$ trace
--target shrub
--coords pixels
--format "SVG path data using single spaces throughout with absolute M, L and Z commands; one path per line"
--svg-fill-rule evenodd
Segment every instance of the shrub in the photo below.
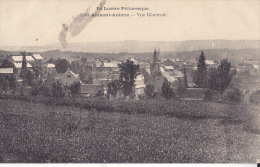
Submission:
M 81 91 L 80 82 L 76 82 L 69 87 L 70 92 L 70 96 L 74 99 L 78 96 L 79 96 L 81 92 L 80 89 Z
M 167 99 L 175 98 L 175 93 L 173 89 L 172 87 L 171 89 L 169 82 L 166 80 L 163 84 L 161 88 L 162 90 L 162 97 L 166 98 Z
M 36 96 L 40 94 L 40 87 L 36 84 L 34 83 L 32 86 L 32 88 L 30 92 L 30 93 L 32 96 Z
M 95 93 L 95 97 L 99 97 L 104 95 L 103 91 L 101 90 L 100 89 L 96 95 Z
M 251 103 L 256 104 L 260 104 L 260 90 L 255 90 L 254 93 L 253 91 L 249 97 L 250 104 Z
M 110 94 L 114 96 L 115 98 L 117 94 L 117 93 L 120 88 L 120 81 L 119 80 L 115 80 L 110 82 L 107 84 L 108 89 L 107 92 L 108 96 Z
M 237 102 L 241 102 L 243 98 L 243 94 L 241 90 L 238 88 L 237 87 L 230 89 L 226 90 L 225 96 L 228 101 Z
M 143 94 L 139 95 L 138 94 L 138 98 L 142 100 L 146 99 L 146 95 L 141 95 Z
M 58 82 L 54 83 L 53 84 L 53 90 L 52 91 L 53 97 L 64 97 L 65 95 L 65 93 L 63 91 L 62 84 Z
M 221 95 L 229 85 L 232 79 L 233 75 L 230 70 L 231 68 L 231 64 L 227 59 L 223 59 L 222 61 L 221 59 L 221 64 L 216 68 L 210 68 L 209 71 L 209 87 L 214 90 L 219 92 Z
M 213 97 L 212 91 L 209 89 L 205 89 L 204 92 L 204 96 L 205 94 L 204 100 L 208 100 L 211 101 Z
M 154 86 L 150 84 L 146 85 L 145 89 L 144 92 L 145 90 L 145 95 L 147 99 L 150 99 L 155 97 L 156 96 L 156 92 L 154 92 Z

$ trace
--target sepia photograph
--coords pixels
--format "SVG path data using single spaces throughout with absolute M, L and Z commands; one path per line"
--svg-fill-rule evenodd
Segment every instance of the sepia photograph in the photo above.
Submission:
M 87 163 L 132 163 L 203 164 L 208 163 L 253 164 L 260 163 L 260 0 L 110 0 L 0 0 L 0 166 L 9 163 Z

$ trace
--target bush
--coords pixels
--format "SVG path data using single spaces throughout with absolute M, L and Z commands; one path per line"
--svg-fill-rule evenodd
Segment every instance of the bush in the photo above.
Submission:
M 79 96 L 81 92 L 80 82 L 76 82 L 69 87 L 70 93 L 70 95 L 73 99 Z
M 31 89 L 30 93 L 32 96 L 43 95 L 47 97 L 51 97 L 52 95 L 52 93 L 50 89 L 46 84 L 47 83 L 45 83 L 41 80 L 40 79 L 37 83 L 35 82 L 33 83 Z
M 253 91 L 249 97 L 250 104 L 251 103 L 256 104 L 260 104 L 260 90 L 255 90 L 254 93 Z
M 150 84 L 149 84 L 148 85 L 147 84 L 145 88 L 144 92 L 145 90 L 145 95 L 147 99 L 155 98 L 156 94 L 156 92 L 154 92 L 154 86 Z
M 95 97 L 99 97 L 104 95 L 103 91 L 101 90 L 100 89 L 96 95 L 95 93 Z
M 53 97 L 64 97 L 65 95 L 65 93 L 63 91 L 62 84 L 58 82 L 54 83 L 53 84 L 53 90 L 52 91 Z
M 47 97 L 52 97 L 53 96 L 52 92 L 50 88 L 46 86 L 42 86 L 41 89 L 41 94 Z
M 32 88 L 30 92 L 30 93 L 32 96 L 36 96 L 40 94 L 40 87 L 36 84 L 34 83 L 32 86 Z
M 211 101 L 213 97 L 212 91 L 209 89 L 205 89 L 204 92 L 204 96 L 205 94 L 204 100 L 208 100 Z
M 225 96 L 228 101 L 237 102 L 241 102 L 243 99 L 243 94 L 241 90 L 238 88 L 237 87 L 230 89 L 226 90 Z
M 162 90 L 162 97 L 166 98 L 167 99 L 171 99 L 176 97 L 176 95 L 173 89 L 172 87 L 171 89 L 169 82 L 166 80 L 163 84 L 161 88 Z
M 143 100 L 146 99 L 146 95 L 141 95 L 143 94 L 139 95 L 138 94 L 138 99 L 139 99 Z

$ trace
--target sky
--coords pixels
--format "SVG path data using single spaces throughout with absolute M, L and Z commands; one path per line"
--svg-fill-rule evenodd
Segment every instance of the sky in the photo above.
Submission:
M 260 40 L 260 0 L 209 0 L 205 1 L 201 0 L 156 0 L 107 0 L 105 7 L 148 7 L 149 11 L 140 11 L 136 10 L 128 11 L 104 10 L 100 13 L 128 13 L 136 16 L 126 17 L 95 17 L 77 36 L 73 37 L 68 33 L 67 38 L 68 43 L 101 42 L 128 40 L 153 41 L 172 41 L 195 40 L 227 39 L 230 40 Z M 39 46 L 59 43 L 59 35 L 62 29 L 62 23 L 70 24 L 73 18 L 79 14 L 85 12 L 88 7 L 90 7 L 90 13 L 94 12 L 101 0 L 49 0 L 45 1 L 41 0 L 0 0 L 0 46 Z M 164 17 L 139 17 L 135 15 L 138 13 L 164 13 L 168 15 Z

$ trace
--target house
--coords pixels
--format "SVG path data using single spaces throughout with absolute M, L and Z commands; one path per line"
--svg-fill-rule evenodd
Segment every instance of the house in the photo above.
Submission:
M 258 76 L 260 73 L 259 68 L 260 62 L 258 61 L 253 61 L 249 60 L 251 61 L 243 61 L 242 65 L 243 64 L 245 66 L 246 66 L 249 76 Z M 240 66 L 240 70 L 242 70 L 241 68 Z
M 78 75 L 74 73 L 68 68 L 66 72 L 64 73 L 57 73 L 56 78 L 55 76 L 55 80 L 56 80 L 66 86 L 68 86 L 76 82 L 81 82 L 81 81 Z
M 0 68 L 0 74 L 13 74 L 14 70 L 13 72 L 13 68 Z
M 33 53 L 32 56 L 36 62 L 42 62 L 44 60 L 41 55 L 37 53 Z
M 139 62 L 140 68 L 141 69 L 150 69 L 150 63 L 146 62 L 141 62 L 140 64 Z
M 142 69 L 141 67 L 140 72 L 144 77 L 144 81 L 145 85 L 151 84 L 150 70 L 151 69 Z
M 173 58 L 175 59 L 168 59 L 171 60 L 173 63 L 174 68 L 181 69 L 183 68 L 184 65 L 185 67 L 186 63 L 187 62 L 179 60 L 178 58 Z
M 7 93 L 7 89 L 3 89 L 1 88 L 6 88 L 9 86 L 5 84 L 1 84 L 2 83 L 1 81 L 6 79 L 8 80 L 7 78 L 11 77 L 12 75 L 13 77 L 13 71 L 14 73 L 13 68 L 0 68 L 0 91 L 1 93 L 3 92 Z
M 95 84 L 104 84 L 110 81 L 111 80 L 109 76 L 109 72 L 105 71 L 106 72 L 93 72 L 92 79 L 92 83 Z
M 119 69 L 118 70 L 118 65 L 114 63 L 108 62 L 110 63 L 104 62 L 103 62 L 102 66 L 98 68 L 101 69 L 102 73 L 104 71 L 118 71 Z
M 56 72 L 55 64 L 48 63 L 46 66 L 46 72 L 48 75 L 53 73 L 57 73 Z
M 161 86 L 160 85 L 160 89 L 163 83 L 165 79 L 166 80 L 167 80 L 170 85 L 170 87 L 174 88 L 175 89 L 179 88 L 180 87 L 184 86 L 184 76 L 182 72 L 176 70 L 172 71 L 168 72 L 170 71 L 165 71 L 164 68 L 161 67 L 160 69 L 161 71 L 162 77 L 163 75 L 163 80 Z
M 248 76 L 249 72 L 249 68 L 245 65 L 243 64 L 239 64 L 237 70 L 237 71 L 240 75 L 247 74 Z
M 141 75 L 138 75 L 135 80 L 135 94 L 137 99 L 138 99 L 140 95 L 144 95 L 145 94 L 145 90 L 144 92 L 146 86 L 144 81 L 144 77 L 141 73 Z
M 132 58 L 128 59 L 134 63 L 134 64 L 138 64 L 138 61 L 136 59 Z
M 112 64 L 113 68 L 117 67 L 118 69 L 118 64 L 121 64 L 123 62 L 116 60 L 111 60 L 110 63 Z
M 249 60 L 245 61 L 247 60 L 243 61 L 243 64 L 250 64 L 259 65 L 260 63 L 260 61 Z
M 217 64 L 212 60 L 206 60 L 205 63 L 207 64 L 208 68 L 213 68 L 217 67 Z
M 174 71 L 174 67 L 172 66 L 164 66 L 164 70 L 167 71 Z
M 183 73 L 177 70 L 172 66 L 163 66 L 160 61 L 157 57 L 156 49 L 154 52 L 153 61 L 150 65 L 150 84 L 154 86 L 154 91 L 157 92 L 161 93 L 161 88 L 165 80 L 169 82 L 170 86 L 171 87 L 176 89 L 181 86 L 183 85 L 184 87 L 184 77 Z M 186 64 L 182 62 L 182 65 Z M 147 72 L 148 74 L 148 71 Z
M 14 72 L 19 75 L 21 71 L 22 67 L 22 62 L 14 62 L 14 66 L 16 67 L 17 71 L 17 72 L 18 73 Z M 32 69 L 32 65 L 29 63 L 27 63 L 26 66 L 28 70 L 31 70 Z
M 103 64 L 103 62 L 98 59 L 97 58 L 94 62 L 94 66 L 97 67 L 101 67 Z
M 189 64 L 185 66 L 182 68 L 186 71 L 187 79 L 187 83 L 188 87 L 195 87 L 196 85 L 193 80 L 193 76 L 195 71 L 197 70 L 197 66 L 196 66 L 192 64 Z
M 20 56 L 11 56 L 11 58 L 9 60 L 14 63 L 21 63 L 23 59 L 23 56 L 18 55 Z M 34 63 L 35 61 L 35 59 L 31 56 L 25 56 L 27 63 Z
M 165 66 L 174 66 L 174 62 L 170 59 L 166 59 L 165 62 L 164 60 L 162 64 Z
M 248 65 L 247 65 L 250 77 L 251 76 L 259 76 L 260 72 L 259 74 L 260 71 L 259 70 L 259 65 L 255 64 L 250 64 Z

